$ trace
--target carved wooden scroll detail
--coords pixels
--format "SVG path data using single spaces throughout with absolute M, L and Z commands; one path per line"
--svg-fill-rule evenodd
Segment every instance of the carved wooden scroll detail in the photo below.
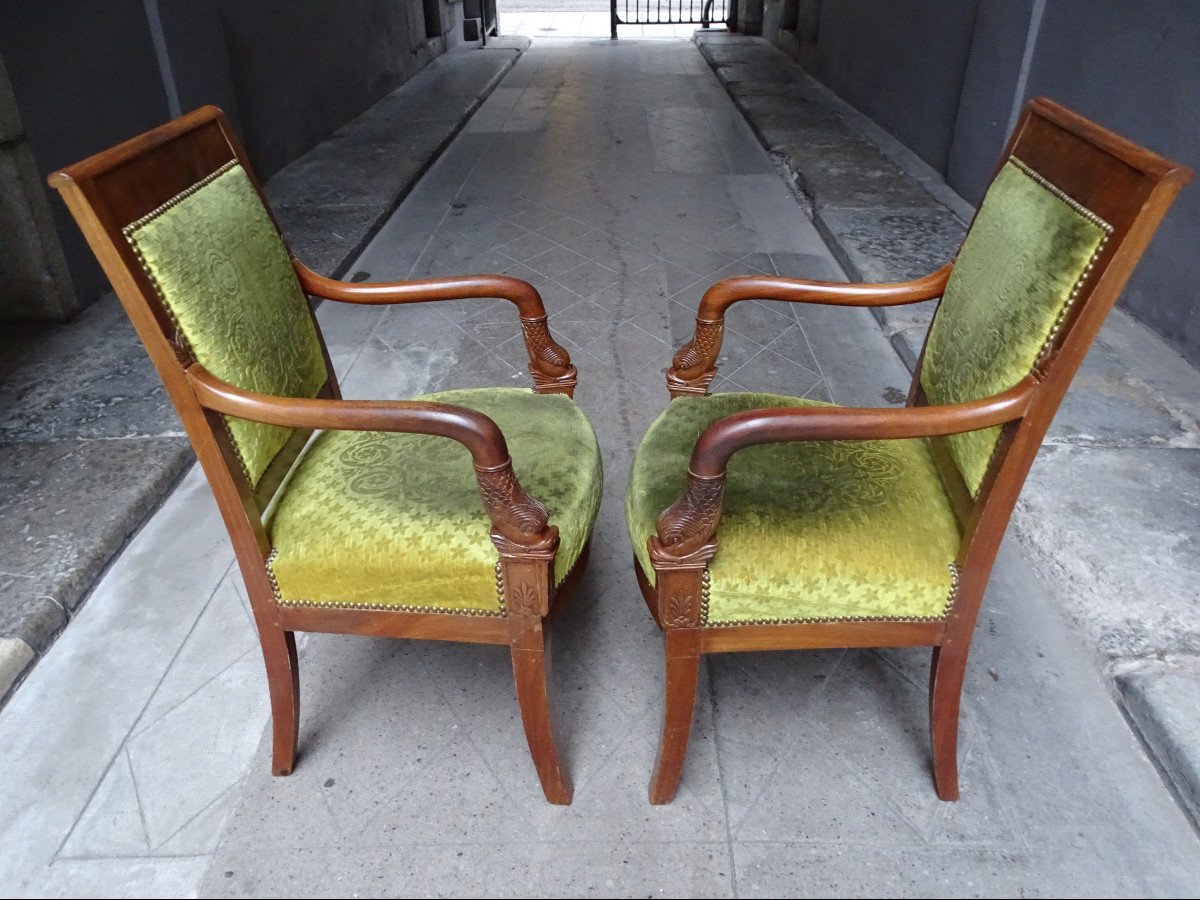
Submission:
M 538 393 L 564 393 L 571 397 L 577 382 L 577 371 L 567 351 L 553 339 L 548 326 L 547 316 L 521 318 L 521 326 L 530 361 L 529 369 Z
M 668 390 L 673 398 L 684 395 L 705 395 L 717 371 L 716 360 L 722 346 L 724 325 L 723 320 L 708 320 L 697 317 L 695 333 L 692 338 L 677 351 L 667 375 Z

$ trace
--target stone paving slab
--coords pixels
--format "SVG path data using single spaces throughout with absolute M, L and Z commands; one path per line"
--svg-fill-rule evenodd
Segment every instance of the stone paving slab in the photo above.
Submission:
M 0 626 L 0 636 L 22 639 L 41 652 L 80 603 L 93 577 L 108 563 L 114 546 L 119 547 L 151 510 L 192 460 L 189 448 L 177 440 L 147 439 L 116 441 L 51 441 L 0 444 L 0 492 L 5 497 L 6 513 L 0 527 L 0 563 L 6 599 L 6 618 Z M 141 502 L 132 508 L 112 503 L 115 496 Z M 51 531 L 39 527 L 48 516 L 55 525 Z
M 1196 624 L 1200 603 L 1196 589 L 1200 551 L 1200 374 L 1148 329 L 1118 309 L 1110 317 L 1066 397 L 1024 491 L 1014 519 L 1014 532 L 1044 573 L 1061 585 L 1064 606 L 1115 672 L 1135 659 L 1153 659 L 1165 654 L 1200 654 Z M 813 208 L 813 220 L 852 279 L 872 282 L 910 279 L 931 271 L 953 257 L 965 231 L 963 204 L 942 205 L 949 189 L 942 184 L 935 199 L 927 172 L 900 165 L 870 142 L 793 62 L 762 40 L 730 35 L 697 35 L 696 41 L 735 102 Z M 1197 767 L 1178 750 L 1188 739 L 1197 742 L 1195 729 L 1180 729 L 1181 719 L 1200 718 L 1195 681 L 1151 669 L 1136 678 L 1118 678 L 1116 683 L 1151 749 L 1185 798 L 1200 796 Z M 936 302 L 874 310 L 893 347 L 909 370 L 914 370 Z M 729 73 L 747 65 L 782 71 L 751 87 Z
M 0 480 L 4 487 L 0 508 L 0 703 L 67 622 L 101 572 L 194 458 L 176 414 L 119 303 L 110 294 L 64 326 L 14 326 L 0 340 Z M 440 56 L 413 78 L 271 179 L 266 188 L 283 230 L 297 256 L 321 273 L 338 275 L 527 47 L 527 38 L 490 41 L 486 50 L 460 49 Z

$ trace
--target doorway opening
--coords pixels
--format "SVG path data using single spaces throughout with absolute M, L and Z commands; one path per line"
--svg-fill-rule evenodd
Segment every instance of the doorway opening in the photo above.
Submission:
M 736 0 L 501 0 L 504 33 L 524 35 L 533 38 L 690 38 L 695 30 L 708 24 L 717 28 L 726 28 L 726 20 L 736 15 Z

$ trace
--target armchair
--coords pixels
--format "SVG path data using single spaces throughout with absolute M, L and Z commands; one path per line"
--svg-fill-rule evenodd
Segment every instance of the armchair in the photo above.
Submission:
M 1024 112 L 956 260 L 924 278 L 902 284 L 837 284 L 761 276 L 723 280 L 701 299 L 694 336 L 675 356 L 666 378 L 673 401 L 650 429 L 635 456 L 627 497 L 627 517 L 641 592 L 664 635 L 666 692 L 663 728 L 649 794 L 652 803 L 670 802 L 681 777 L 692 721 L 699 660 L 704 653 L 775 649 L 931 646 L 930 720 L 935 788 L 943 800 L 958 799 L 957 744 L 960 696 L 972 633 L 1001 538 L 1043 437 L 1083 357 L 1170 204 L 1193 174 L 1044 99 L 1035 99 Z M 854 306 L 901 304 L 941 298 L 903 408 L 855 409 L 768 394 L 706 394 L 715 373 L 727 306 L 744 299 Z
M 312 631 L 509 645 L 525 734 L 544 793 L 551 803 L 569 804 L 573 790 L 557 746 L 549 698 L 549 627 L 586 567 L 590 534 L 601 494 L 601 465 L 594 432 L 571 398 L 577 375 L 567 353 L 551 336 L 540 296 L 531 285 L 512 278 L 486 275 L 388 284 L 349 284 L 319 276 L 291 257 L 242 150 L 221 111 L 208 106 L 51 175 L 123 303 L 178 411 L 224 517 L 248 591 L 266 663 L 273 722 L 273 773 L 286 776 L 296 764 L 300 684 L 294 633 Z M 517 307 L 535 390 L 504 388 L 447 391 L 401 402 L 344 400 L 307 295 L 348 303 L 408 303 L 485 297 L 507 299 Z

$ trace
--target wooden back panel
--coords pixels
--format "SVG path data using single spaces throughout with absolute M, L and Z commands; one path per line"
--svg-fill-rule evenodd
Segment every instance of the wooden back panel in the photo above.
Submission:
M 50 175 L 49 183 L 60 192 L 113 285 L 179 413 L 231 530 L 252 537 L 264 555 L 268 547 L 261 525 L 262 509 L 310 435 L 299 431 L 277 455 L 255 489 L 246 478 L 221 417 L 202 409 L 184 378 L 184 370 L 192 361 L 185 341 L 177 338 L 171 318 L 121 229 L 144 216 L 234 159 L 242 165 L 270 213 L 260 185 L 227 119 L 217 107 L 207 106 Z M 324 340 L 314 321 L 329 377 L 318 396 L 339 396 L 338 388 Z

